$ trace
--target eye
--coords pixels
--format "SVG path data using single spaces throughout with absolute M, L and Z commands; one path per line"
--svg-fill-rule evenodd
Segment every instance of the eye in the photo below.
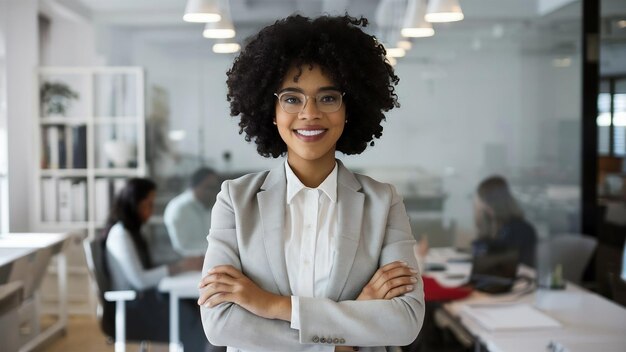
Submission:
M 338 99 L 339 99 L 337 94 L 335 93 L 326 93 L 321 95 L 317 98 L 318 103 L 319 102 L 325 104 L 332 104 L 336 103 Z
M 301 104 L 302 102 L 302 98 L 298 97 L 300 96 L 287 94 L 282 96 L 281 101 L 286 104 L 294 105 Z

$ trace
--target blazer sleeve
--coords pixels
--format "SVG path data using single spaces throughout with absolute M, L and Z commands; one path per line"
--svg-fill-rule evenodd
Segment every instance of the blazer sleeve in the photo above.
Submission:
M 413 342 L 421 329 L 425 311 L 422 279 L 420 275 L 413 291 L 390 300 L 345 301 L 337 302 L 322 298 L 300 297 L 300 343 L 316 343 L 320 337 L 337 337 L 344 340 L 347 346 L 390 346 L 407 345 Z M 415 241 L 410 229 L 409 220 L 402 199 L 390 184 L 392 197 L 386 223 L 383 244 L 380 255 L 379 266 L 401 259 L 417 270 L 418 266 L 414 251 Z
M 313 345 L 304 345 L 300 343 L 298 331 L 291 328 L 288 321 L 266 319 L 253 314 L 233 303 L 223 303 L 213 308 L 200 307 L 203 327 L 208 340 L 214 345 L 235 347 L 243 350 L 266 351 L 301 351 L 314 350 Z M 205 273 L 211 268 L 218 265 L 231 265 L 241 271 L 236 230 L 235 215 L 229 189 L 230 181 L 226 181 L 222 185 L 221 191 L 218 195 L 212 211 L 212 224 L 208 239 L 208 248 L 206 253 L 202 272 Z

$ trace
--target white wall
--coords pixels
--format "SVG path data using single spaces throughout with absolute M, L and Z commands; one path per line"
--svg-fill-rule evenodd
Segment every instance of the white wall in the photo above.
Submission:
M 38 90 L 35 83 L 34 72 L 38 63 L 37 34 L 37 0 L 8 0 L 7 11 L 7 27 L 6 39 L 7 55 L 6 59 L 7 75 L 7 87 L 11 87 L 7 92 L 7 121 L 9 158 L 8 162 L 9 200 L 9 228 L 11 232 L 28 231 L 30 211 L 29 201 L 31 193 L 33 179 L 31 169 L 34 163 L 32 159 L 24 156 L 34 155 L 34 147 L 35 111 L 33 103 Z

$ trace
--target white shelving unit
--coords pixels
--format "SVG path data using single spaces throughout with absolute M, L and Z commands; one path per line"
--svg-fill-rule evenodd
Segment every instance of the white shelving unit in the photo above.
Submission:
M 33 185 L 35 197 L 31 216 L 33 229 L 37 231 L 62 231 L 77 234 L 68 251 L 69 291 L 71 295 L 69 302 L 69 311 L 73 314 L 90 314 L 94 312 L 96 298 L 90 284 L 81 242 L 84 237 L 95 238 L 103 228 L 114 194 L 127 178 L 145 176 L 147 169 L 145 153 L 144 73 L 142 68 L 134 67 L 40 67 L 36 76 L 40 90 L 36 100 L 37 108 L 35 139 L 38 146 L 35 161 Z M 50 270 L 41 290 L 42 312 L 55 305 L 57 298 L 45 292 L 55 292 L 56 272 Z M 50 100 L 45 100 L 42 87 L 47 83 Z M 62 97 L 64 91 L 66 96 L 76 95 L 68 99 Z

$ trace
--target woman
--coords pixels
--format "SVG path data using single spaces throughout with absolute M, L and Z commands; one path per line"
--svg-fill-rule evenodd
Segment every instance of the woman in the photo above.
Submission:
M 229 350 L 261 351 L 350 350 L 355 346 L 371 351 L 383 351 L 385 345 L 406 345 L 414 340 L 420 329 L 424 312 L 422 284 L 413 250 L 415 243 L 402 200 L 393 187 L 350 172 L 335 157 L 336 150 L 346 154 L 360 154 L 382 134 L 383 113 L 398 105 L 394 87 L 399 80 L 386 60 L 384 47 L 372 36 L 365 34 L 360 27 L 367 25 L 367 20 L 347 16 L 310 19 L 295 15 L 279 21 L 261 30 L 246 46 L 227 73 L 228 95 L 233 116 L 240 116 L 239 126 L 247 141 L 255 141 L 259 155 L 275 158 L 286 154 L 287 160 L 275 169 L 224 182 L 213 208 L 209 244 L 205 258 L 199 303 L 207 336 L 212 344 L 229 346 Z
M 537 237 L 534 227 L 524 219 L 523 213 L 510 191 L 506 180 L 499 176 L 493 176 L 484 180 L 479 184 L 474 202 L 474 217 L 478 232 L 478 239 L 484 239 L 495 240 L 518 249 L 520 256 L 520 262 L 534 268 Z
M 105 257 L 111 283 L 112 290 L 138 290 L 138 299 L 126 303 L 127 339 L 135 339 L 168 342 L 169 310 L 167 296 L 158 292 L 156 288 L 161 278 L 186 271 L 199 270 L 201 266 L 201 258 L 187 258 L 168 265 L 155 266 L 152 262 L 148 245 L 141 233 L 141 228 L 152 215 L 154 201 L 156 194 L 156 185 L 150 179 L 134 178 L 127 182 L 116 198 L 107 222 L 105 245 Z M 204 339 L 196 337 L 202 334 L 197 309 L 194 302 L 189 301 L 181 305 L 182 319 L 181 326 L 185 326 L 181 339 L 186 347 L 194 346 L 196 350 L 203 350 L 205 343 Z

